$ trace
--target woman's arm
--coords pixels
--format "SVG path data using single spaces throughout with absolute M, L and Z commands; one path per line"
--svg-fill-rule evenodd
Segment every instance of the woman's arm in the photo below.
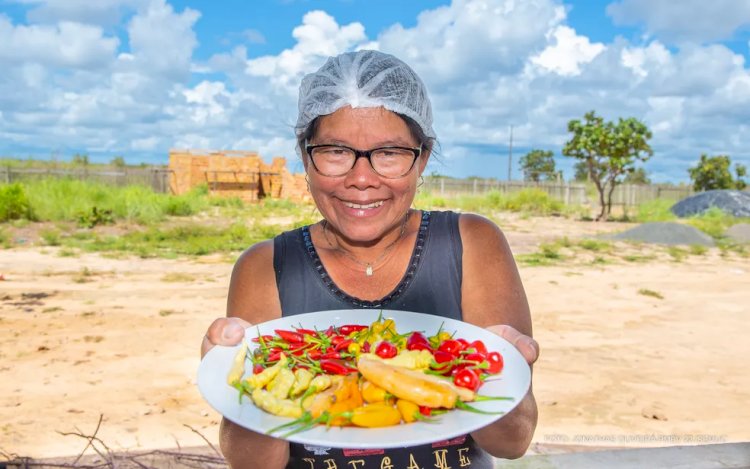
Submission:
M 485 327 L 507 339 L 517 347 L 531 366 L 538 356 L 538 346 L 532 338 L 532 328 L 528 302 L 510 248 L 500 229 L 492 222 L 478 215 L 462 214 L 459 223 L 463 249 L 462 300 L 463 319 L 478 326 Z M 514 459 L 520 457 L 527 451 L 537 423 L 538 413 L 532 389 L 514 410 L 493 424 L 473 432 L 472 436 L 479 445 L 495 457 Z
M 273 265 L 273 241 L 269 240 L 258 244 L 250 248 L 241 255 L 233 269 L 228 293 L 227 314 L 228 318 L 238 318 L 251 324 L 255 324 L 280 317 L 281 312 Z M 223 455 L 232 469 L 253 469 L 261 467 L 271 469 L 281 469 L 286 466 L 289 455 L 289 444 L 285 441 L 245 429 L 223 418 L 220 433 L 220 444 Z M 223 336 L 236 334 L 239 329 L 234 323 L 244 323 L 237 320 L 217 320 L 210 328 L 205 340 L 215 344 L 230 338 Z

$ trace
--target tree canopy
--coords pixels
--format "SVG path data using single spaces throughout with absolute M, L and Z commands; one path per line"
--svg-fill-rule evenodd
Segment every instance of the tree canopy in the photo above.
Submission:
M 611 212 L 612 196 L 615 187 L 622 182 L 625 176 L 635 170 L 636 161 L 645 162 L 652 156 L 653 152 L 647 141 L 653 136 L 647 126 L 635 118 L 619 118 L 617 122 L 606 121 L 596 114 L 594 110 L 584 114 L 584 120 L 571 120 L 568 124 L 568 130 L 572 135 L 570 140 L 565 144 L 562 153 L 566 156 L 575 158 L 586 164 L 589 179 L 595 184 L 599 195 L 600 211 L 596 219 L 605 221 Z
M 723 155 L 709 156 L 703 153 L 697 165 L 688 169 L 689 174 L 695 191 L 703 191 L 717 189 L 735 189 L 740 190 L 744 189 L 747 185 L 743 178 L 747 175 L 747 170 L 745 166 L 740 164 L 735 164 L 735 173 L 736 177 L 732 175 L 730 168 L 731 162 L 729 155 Z
M 555 168 L 555 163 L 552 151 L 546 151 L 537 149 L 533 149 L 519 160 L 524 176 L 524 180 L 537 182 L 545 180 L 548 181 L 558 179 L 559 173 Z

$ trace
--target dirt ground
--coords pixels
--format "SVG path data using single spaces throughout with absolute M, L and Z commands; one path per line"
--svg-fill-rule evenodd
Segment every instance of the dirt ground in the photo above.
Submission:
M 205 445 L 199 433 L 216 443 L 219 417 L 201 398 L 195 385 L 200 340 L 212 319 L 223 314 L 231 266 L 222 255 L 191 260 L 113 259 L 101 255 L 59 256 L 55 248 L 21 247 L 0 252 L 0 384 L 0 453 L 39 457 L 74 455 L 83 449 L 86 440 L 64 432 L 93 433 L 100 415 L 104 417 L 98 435 L 110 448 L 135 450 Z M 534 389 L 541 413 L 534 441 L 540 445 L 659 446 L 750 440 L 750 375 L 747 371 L 747 358 L 750 354 L 750 260 L 737 255 L 722 257 L 717 249 L 676 262 L 667 258 L 643 263 L 616 262 L 602 265 L 569 263 L 546 267 L 521 267 L 521 272 L 532 309 L 535 333 L 543 352 L 534 372 Z M 533 252 L 541 242 L 564 236 L 575 238 L 621 229 L 626 225 L 577 222 L 563 219 L 507 217 L 502 223 L 515 254 Z

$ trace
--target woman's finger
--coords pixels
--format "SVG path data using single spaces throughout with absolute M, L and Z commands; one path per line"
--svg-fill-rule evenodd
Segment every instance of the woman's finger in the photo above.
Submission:
M 531 337 L 520 332 L 511 326 L 507 325 L 496 325 L 488 327 L 488 330 L 499 335 L 516 347 L 526 360 L 529 365 L 532 365 L 539 357 L 539 343 Z
M 228 318 L 219 318 L 213 321 L 203 339 L 201 346 L 201 357 L 205 356 L 208 351 L 216 345 L 230 346 L 238 344 L 244 337 L 246 328 L 251 327 L 250 323 L 240 318 L 232 317 Z

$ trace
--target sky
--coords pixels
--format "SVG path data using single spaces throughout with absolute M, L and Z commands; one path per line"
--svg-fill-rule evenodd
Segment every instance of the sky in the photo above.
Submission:
M 519 178 L 518 159 L 532 149 L 553 150 L 558 167 L 570 178 L 574 161 L 560 153 L 569 136 L 567 123 L 593 109 L 607 120 L 635 117 L 651 128 L 654 156 L 644 165 L 654 182 L 684 182 L 702 153 L 729 155 L 734 163 L 750 164 L 750 1 L 742 0 L 413 0 L 97 0 L 0 0 L 0 156 L 66 160 L 76 153 L 88 154 L 92 161 L 106 162 L 119 155 L 129 163 L 167 163 L 169 148 L 258 150 L 268 162 L 274 156 L 285 156 L 290 171 L 303 171 L 294 149 L 297 93 L 302 76 L 319 68 L 329 56 L 358 49 L 376 49 L 399 56 L 421 76 L 431 96 L 440 150 L 426 171 L 457 177 L 508 177 L 510 131 L 513 127 L 512 178 Z

